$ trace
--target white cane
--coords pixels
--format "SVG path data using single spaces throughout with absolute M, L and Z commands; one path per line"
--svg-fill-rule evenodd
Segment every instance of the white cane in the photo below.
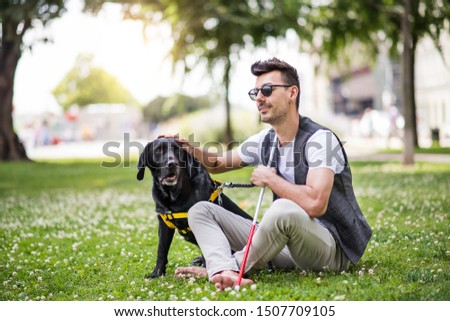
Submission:
M 239 274 L 235 289 L 239 290 L 243 275 L 244 275 L 245 268 L 249 252 L 256 226 L 257 222 L 258 216 L 263 199 L 265 190 L 264 185 L 261 189 L 258 201 L 253 219 L 252 224 L 248 238 L 246 247 Z M 271 151 L 267 165 L 270 169 L 275 150 L 277 147 L 277 139 L 275 136 L 275 141 Z

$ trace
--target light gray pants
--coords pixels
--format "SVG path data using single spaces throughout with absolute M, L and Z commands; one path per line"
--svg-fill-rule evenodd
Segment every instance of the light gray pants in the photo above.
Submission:
M 252 272 L 267 265 L 270 260 L 275 268 L 298 268 L 304 270 L 321 271 L 326 269 L 336 271 L 342 271 L 348 269 L 349 261 L 328 230 L 316 220 L 312 218 L 300 207 L 292 201 L 285 199 L 279 199 L 274 201 L 263 217 L 256 229 L 250 249 L 246 265 L 246 272 Z M 215 204 L 206 201 L 197 203 L 189 210 L 188 221 L 206 261 L 206 266 L 209 277 L 224 270 L 239 271 L 252 222 L 230 212 Z

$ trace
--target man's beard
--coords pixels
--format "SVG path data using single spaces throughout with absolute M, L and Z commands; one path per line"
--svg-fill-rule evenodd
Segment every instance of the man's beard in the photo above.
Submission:
M 266 123 L 272 125 L 274 125 L 280 122 L 284 119 L 285 115 L 284 114 L 280 114 L 274 113 L 273 105 L 269 103 L 268 104 L 264 103 L 262 103 L 258 105 L 258 109 L 262 107 L 263 107 L 268 109 L 266 115 L 264 115 L 260 113 L 261 121 L 261 122 Z

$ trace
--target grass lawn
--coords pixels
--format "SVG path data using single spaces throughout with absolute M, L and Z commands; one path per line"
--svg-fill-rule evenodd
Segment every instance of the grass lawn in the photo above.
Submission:
M 206 280 L 179 280 L 172 277 L 176 266 L 189 264 L 193 257 L 199 255 L 198 249 L 176 236 L 170 252 L 167 276 L 152 281 L 143 277 L 154 268 L 157 242 L 157 221 L 151 196 L 151 179 L 137 182 L 135 164 L 130 168 L 105 168 L 100 166 L 100 161 L 68 162 L 4 163 L 0 164 L 0 300 L 206 300 L 443 300 L 450 300 L 450 273 L 449 269 L 450 249 L 450 164 L 419 163 L 407 169 L 398 163 L 352 163 L 355 189 L 361 206 L 374 232 L 365 254 L 358 264 L 345 273 L 313 273 L 306 271 L 279 271 L 271 273 L 265 271 L 253 276 L 257 288 L 244 288 L 240 291 L 216 292 L 213 285 Z M 225 192 L 253 215 L 260 188 L 247 189 L 230 189 Z M 246 169 L 215 177 L 224 181 L 247 182 L 251 170 Z M 270 203 L 271 193 L 267 190 L 262 209 Z

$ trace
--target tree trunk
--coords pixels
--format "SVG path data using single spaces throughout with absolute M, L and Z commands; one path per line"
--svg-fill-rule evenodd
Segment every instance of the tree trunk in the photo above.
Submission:
M 404 134 L 403 141 L 404 139 L 403 163 L 406 165 L 410 165 L 414 164 L 414 117 L 413 113 L 414 111 L 413 106 L 414 100 L 413 81 L 414 71 L 413 73 L 414 66 L 411 23 L 410 19 L 411 11 L 411 5 L 410 0 L 404 0 L 404 13 L 402 17 L 402 25 L 403 51 L 401 56 L 402 74 L 402 85 L 403 107 L 403 113 L 405 121 Z
M 226 145 L 228 150 L 231 150 L 233 146 L 232 145 L 234 139 L 233 136 L 231 121 L 231 107 L 229 99 L 230 74 L 231 70 L 231 62 L 229 56 L 226 59 L 225 71 L 224 75 L 225 95 L 226 120 L 224 136 L 224 142 Z
M 412 124 L 413 128 L 413 135 L 414 147 L 419 147 L 418 133 L 417 126 L 417 112 L 415 94 L 415 59 L 417 40 L 415 36 L 413 40 L 412 55 L 411 67 L 412 73 L 411 84 L 412 98 L 412 114 L 413 120 Z
M 24 147 L 14 130 L 12 114 L 13 110 L 13 97 L 14 79 L 17 65 L 21 55 L 21 36 L 15 37 L 8 37 L 8 33 L 13 26 L 8 26 L 6 21 L 2 26 L 2 35 L 0 51 L 0 161 L 11 161 L 28 160 Z

